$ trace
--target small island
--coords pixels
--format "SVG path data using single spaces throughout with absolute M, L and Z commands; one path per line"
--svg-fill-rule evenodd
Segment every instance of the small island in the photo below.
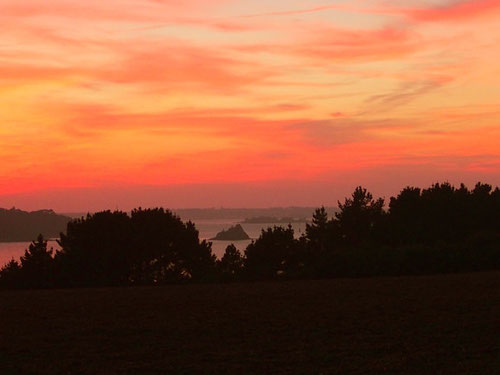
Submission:
M 210 238 L 210 240 L 232 241 L 247 240 L 251 238 L 248 235 L 244 230 L 240 224 L 236 224 L 238 225 L 233 226 L 226 230 L 223 230 L 217 234 L 214 238 Z

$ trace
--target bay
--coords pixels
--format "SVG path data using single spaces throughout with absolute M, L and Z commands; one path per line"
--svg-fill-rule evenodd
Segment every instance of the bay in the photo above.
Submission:
M 242 221 L 244 219 L 205 219 L 203 220 L 198 220 L 194 223 L 199 232 L 200 239 L 209 239 L 215 237 L 217 233 L 234 225 Z M 0 243 L 0 268 L 12 259 L 19 261 L 19 258 L 24 255 L 24 251 L 28 248 L 31 242 L 11 242 L 7 243 Z M 218 241 L 212 240 L 212 250 L 218 259 L 222 257 L 227 246 L 232 243 L 243 253 L 252 240 L 234 241 Z M 261 230 L 273 226 L 274 224 L 260 223 L 241 223 L 242 227 L 251 239 L 256 239 L 260 236 Z M 305 223 L 293 223 L 292 226 L 295 232 L 297 238 L 305 231 Z M 55 240 L 48 241 L 48 248 L 59 249 L 59 246 Z M 283 224 L 276 224 L 276 225 L 287 226 Z

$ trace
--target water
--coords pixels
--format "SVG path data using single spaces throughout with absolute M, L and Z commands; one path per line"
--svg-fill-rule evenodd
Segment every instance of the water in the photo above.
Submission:
M 18 261 L 21 256 L 24 255 L 25 250 L 28 248 L 31 242 L 10 242 L 6 243 L 0 243 L 0 268 L 7 263 L 13 258 Z M 60 249 L 56 241 L 48 241 L 48 248 Z
M 217 233 L 241 221 L 242 220 L 237 220 L 228 222 L 227 220 L 200 220 L 196 222 L 196 226 L 200 233 L 200 239 L 207 239 L 215 237 Z M 212 240 L 212 251 L 218 258 L 222 257 L 226 248 L 229 244 L 233 243 L 237 249 L 243 252 L 251 241 L 252 240 L 232 241 L 220 241 Z M 262 229 L 274 225 L 272 224 L 253 224 L 241 223 L 242 227 L 251 239 L 257 239 L 260 235 Z M 296 223 L 292 224 L 296 236 L 300 236 L 305 230 L 305 223 Z
M 206 219 L 204 220 L 197 220 L 195 223 L 199 233 L 200 239 L 207 239 L 215 237 L 217 233 L 224 229 L 227 229 L 231 226 L 243 220 L 241 219 Z M 14 242 L 12 243 L 0 243 L 0 267 L 7 263 L 13 258 L 18 261 L 20 256 L 24 255 L 24 251 L 28 248 L 30 242 Z M 233 243 L 242 253 L 252 240 L 244 240 L 242 241 L 212 241 L 212 251 L 218 258 L 222 257 L 227 246 Z M 242 226 L 251 239 L 257 239 L 260 235 L 262 229 L 274 225 L 272 224 L 247 224 L 243 223 Z M 305 230 L 305 223 L 294 223 L 292 225 L 298 238 Z M 47 246 L 58 250 L 59 247 L 56 241 L 49 241 Z M 278 224 L 284 226 L 283 224 Z

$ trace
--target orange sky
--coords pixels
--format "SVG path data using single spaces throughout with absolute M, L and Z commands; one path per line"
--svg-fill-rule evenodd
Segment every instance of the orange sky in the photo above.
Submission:
M 303 1 L 295 0 L 85 0 L 0 0 L 0 205 L 32 209 L 51 207 L 63 212 L 154 205 L 173 207 L 311 205 L 333 205 L 360 183 L 386 198 L 408 184 L 424 186 L 436 181 L 500 183 L 500 0 Z

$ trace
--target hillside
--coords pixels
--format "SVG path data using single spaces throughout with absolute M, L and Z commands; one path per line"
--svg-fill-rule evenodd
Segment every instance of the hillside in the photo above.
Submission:
M 69 217 L 57 214 L 52 210 L 42 210 L 30 212 L 23 211 L 15 208 L 9 209 L 4 209 L 0 208 L 0 242 L 33 241 L 39 233 L 43 234 L 45 238 L 54 238 L 59 237 L 60 232 L 65 232 L 67 223 L 70 219 Z
M 169 373 L 230 374 L 392 374 L 491 375 L 500 373 L 500 331 L 500 272 L 436 276 L 222 284 L 213 284 L 154 287 L 24 291 L 0 291 L 0 366 L 3 374 L 107 374 L 165 374 Z

